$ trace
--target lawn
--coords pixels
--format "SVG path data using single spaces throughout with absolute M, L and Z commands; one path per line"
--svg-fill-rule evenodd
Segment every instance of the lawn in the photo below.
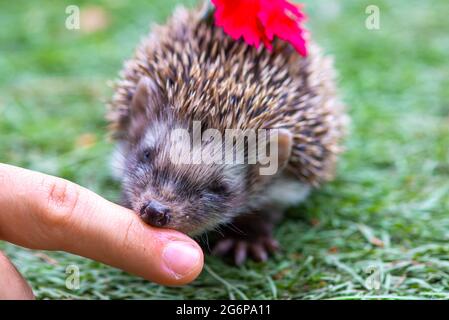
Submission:
M 241 268 L 231 267 L 210 256 L 202 275 L 191 285 L 175 288 L 162 287 L 93 261 L 60 252 L 34 252 L 0 242 L 0 248 L 6 252 L 30 282 L 38 299 L 66 298 L 71 299 L 204 299 L 217 298 L 248 299 L 449 299 L 449 18 L 449 1 L 376 0 L 318 1 L 308 0 L 309 25 L 313 36 L 336 60 L 343 95 L 352 119 L 350 134 L 346 142 L 346 152 L 340 162 L 337 179 L 314 193 L 307 202 L 290 210 L 276 233 L 284 250 L 265 264 L 249 263 Z M 35 1 L 0 1 L 0 161 L 67 178 L 92 190 L 111 200 L 118 200 L 120 186 L 112 179 L 108 164 L 113 146 L 107 141 L 104 103 L 112 96 L 107 82 L 115 78 L 123 60 L 129 57 L 151 22 L 163 22 L 178 1 L 171 0 Z M 88 24 L 85 31 L 65 28 L 66 7 L 75 3 L 79 5 Z M 82 274 L 79 290 L 70 290 L 65 287 L 66 267 L 77 264 Z M 370 30 L 365 27 L 367 5 L 377 5 L 380 10 L 380 30 Z

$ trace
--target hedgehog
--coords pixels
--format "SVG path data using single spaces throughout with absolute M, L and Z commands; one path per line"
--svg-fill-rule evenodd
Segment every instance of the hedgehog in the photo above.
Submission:
M 144 37 L 130 60 L 126 61 L 114 88 L 114 93 L 107 112 L 111 135 L 116 142 L 117 150 L 114 157 L 114 169 L 122 184 L 123 205 L 135 211 L 145 222 L 154 227 L 174 229 L 192 236 L 213 234 L 212 254 L 230 258 L 239 266 L 248 258 L 263 262 L 280 247 L 273 235 L 273 228 L 280 221 L 285 210 L 305 200 L 311 191 L 334 177 L 337 157 L 342 151 L 342 143 L 348 118 L 336 88 L 336 77 L 332 58 L 325 55 L 315 43 L 310 43 L 309 54 L 306 58 L 299 55 L 289 44 L 276 40 L 270 52 L 262 47 L 256 48 L 232 39 L 205 17 L 203 10 L 185 8 L 180 6 L 165 24 L 154 26 L 148 35 Z M 276 154 L 277 170 L 271 175 L 261 175 L 261 161 L 241 163 L 194 163 L 173 161 L 170 156 L 175 144 L 195 153 L 201 152 L 185 139 L 173 139 L 172 131 L 182 129 L 191 134 L 194 121 L 201 122 L 201 133 L 213 128 L 223 135 L 230 129 L 246 132 L 253 130 L 275 130 L 264 139 L 258 139 L 256 145 L 267 144 L 276 136 Z M 249 160 L 247 143 L 233 143 L 230 153 L 235 153 L 238 148 L 244 149 L 245 160 Z M 200 140 L 199 145 L 209 151 L 212 141 Z

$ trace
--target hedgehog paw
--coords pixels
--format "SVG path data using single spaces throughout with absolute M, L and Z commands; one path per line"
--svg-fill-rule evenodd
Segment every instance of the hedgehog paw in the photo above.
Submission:
M 272 236 L 267 236 L 256 239 L 250 239 L 226 238 L 217 242 L 212 251 L 212 255 L 223 257 L 231 257 L 235 265 L 240 266 L 245 263 L 248 257 L 249 257 L 258 262 L 263 262 L 267 260 L 269 255 L 279 250 L 279 244 Z

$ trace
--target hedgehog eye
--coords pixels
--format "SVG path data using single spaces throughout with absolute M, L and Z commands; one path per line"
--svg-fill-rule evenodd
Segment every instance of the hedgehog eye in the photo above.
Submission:
M 147 149 L 145 149 L 142 154 L 142 160 L 146 162 L 150 161 L 152 159 L 153 155 L 153 150 L 149 148 Z
M 227 184 L 222 182 L 213 182 L 213 183 L 209 185 L 208 190 L 212 193 L 222 195 L 224 195 L 228 193 L 229 189 Z

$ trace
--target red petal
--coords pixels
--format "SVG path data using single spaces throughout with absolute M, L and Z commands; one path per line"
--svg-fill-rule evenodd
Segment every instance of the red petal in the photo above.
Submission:
M 265 34 L 271 42 L 275 36 L 290 43 L 302 56 L 307 56 L 306 31 L 302 28 L 301 23 L 306 20 L 306 16 L 300 11 L 299 7 L 290 3 L 285 0 L 262 0 L 262 9 L 258 16 L 265 29 Z
M 306 20 L 306 16 L 302 13 L 299 6 L 288 2 L 287 0 L 211 0 L 216 7 L 215 17 L 216 25 L 222 27 L 226 33 L 236 40 L 242 37 L 250 45 L 258 47 L 262 41 L 269 51 L 272 49 L 272 42 L 275 36 L 290 43 L 301 55 L 307 56 L 306 30 L 300 25 Z
M 258 47 L 261 41 L 265 36 L 257 15 L 260 9 L 260 0 L 235 0 L 231 1 L 227 0 L 211 0 L 216 7 L 215 18 L 216 25 L 222 27 L 226 33 L 236 40 L 243 36 L 246 43 Z

